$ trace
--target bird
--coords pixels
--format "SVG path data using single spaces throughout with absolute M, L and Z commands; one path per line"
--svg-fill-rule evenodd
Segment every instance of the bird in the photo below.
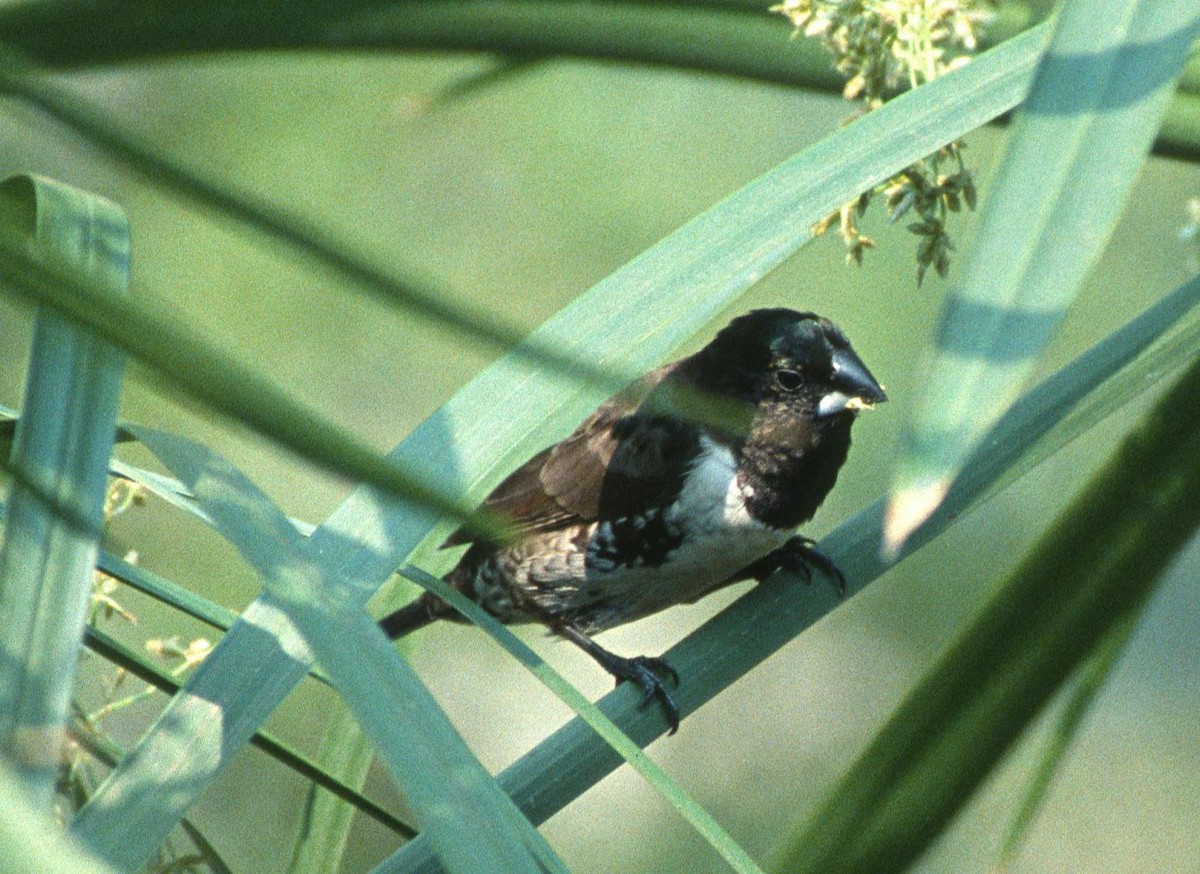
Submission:
M 534 455 L 499 484 L 483 502 L 482 509 L 508 522 L 510 535 L 502 542 L 460 527 L 441 547 L 468 547 L 444 580 L 503 623 L 539 623 L 579 647 L 617 680 L 634 682 L 643 692 L 643 704 L 658 699 L 672 734 L 679 728 L 679 710 L 666 683 L 678 686 L 679 676 L 666 660 L 649 656 L 623 657 L 596 644 L 593 635 L 676 605 L 693 602 L 726 585 L 747 579 L 763 580 L 782 567 L 811 578 L 814 568 L 832 579 L 844 594 L 845 578 L 835 564 L 795 529 L 810 520 L 831 490 L 849 452 L 851 428 L 860 410 L 888 400 L 885 392 L 837 325 L 813 313 L 777 307 L 752 310 L 732 320 L 701 350 L 652 371 L 601 405 L 567 437 Z M 393 640 L 438 620 L 466 621 L 443 600 L 428 591 L 379 622 Z

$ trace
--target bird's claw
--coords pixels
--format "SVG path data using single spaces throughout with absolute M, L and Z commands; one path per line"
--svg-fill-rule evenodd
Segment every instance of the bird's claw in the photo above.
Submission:
M 822 573 L 833 581 L 840 596 L 845 596 L 847 589 L 847 581 L 844 574 L 835 562 L 823 553 L 816 549 L 816 542 L 810 538 L 797 535 L 788 540 L 780 550 L 780 567 L 803 575 L 806 582 L 811 583 L 814 568 Z
M 642 691 L 644 696 L 640 706 L 645 706 L 652 698 L 657 698 L 662 706 L 670 729 L 668 734 L 675 734 L 679 727 L 680 717 L 677 705 L 665 686 L 667 678 L 675 685 L 679 685 L 679 675 L 668 662 L 658 657 L 640 656 L 630 658 L 622 657 L 599 646 L 579 628 L 565 623 L 557 628 L 557 632 L 581 648 L 617 680 L 618 685 L 623 679 L 635 683 Z
M 643 691 L 643 699 L 639 706 L 643 707 L 653 699 L 657 698 L 662 706 L 669 726 L 668 736 L 676 733 L 680 723 L 680 715 L 677 705 L 665 685 L 667 678 L 677 687 L 679 683 L 679 675 L 670 664 L 661 658 L 644 656 L 638 656 L 631 658 L 614 658 L 606 667 L 618 683 L 625 680 L 635 683 Z

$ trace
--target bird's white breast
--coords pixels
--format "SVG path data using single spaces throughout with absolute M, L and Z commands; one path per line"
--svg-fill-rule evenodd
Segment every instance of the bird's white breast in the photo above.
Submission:
M 746 501 L 752 494 L 750 487 L 739 481 L 737 460 L 731 448 L 706 438 L 701 438 L 701 451 L 689 473 L 677 502 L 668 512 L 668 519 L 680 525 L 687 534 L 674 559 L 683 565 L 699 569 L 711 566 L 714 577 L 719 567 L 728 576 L 787 540 L 788 533 L 770 527 L 754 519 L 747 510 Z
M 752 491 L 738 481 L 737 461 L 731 449 L 706 437 L 701 437 L 701 450 L 688 474 L 678 500 L 669 514 L 687 525 L 698 535 L 752 531 L 765 528 L 749 515 L 745 504 Z
M 664 513 L 668 525 L 683 532 L 682 541 L 662 565 L 620 567 L 604 573 L 587 572 L 578 592 L 585 600 L 602 590 L 606 602 L 626 607 L 614 611 L 610 619 L 597 619 L 597 626 L 616 624 L 651 614 L 666 607 L 695 600 L 787 540 L 790 532 L 776 530 L 753 519 L 745 506 L 749 490 L 738 481 L 736 459 L 730 448 L 702 437 L 701 451 L 688 475 L 678 500 Z

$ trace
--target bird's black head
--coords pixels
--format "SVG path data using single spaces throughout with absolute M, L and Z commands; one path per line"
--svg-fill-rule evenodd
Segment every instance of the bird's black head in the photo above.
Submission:
M 885 392 L 855 352 L 845 334 L 831 322 L 812 313 L 782 308 L 754 310 L 735 319 L 692 359 L 691 374 L 697 385 L 709 391 L 763 408 L 785 408 L 793 414 L 821 420 L 844 414 L 852 415 L 860 408 L 887 400 Z
M 851 346 L 845 334 L 831 322 L 812 313 L 778 308 L 755 310 L 734 320 L 686 364 L 691 384 L 744 410 L 740 426 L 724 432 L 739 441 L 739 480 L 747 492 L 747 510 L 762 523 L 786 530 L 810 519 L 833 486 L 849 451 L 851 427 L 859 409 L 887 400 L 885 392 Z

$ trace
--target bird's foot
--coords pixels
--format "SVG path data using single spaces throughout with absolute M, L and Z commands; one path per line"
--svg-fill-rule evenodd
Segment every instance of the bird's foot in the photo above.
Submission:
M 609 659 L 599 662 L 615 678 L 618 684 L 622 681 L 634 682 L 643 691 L 643 699 L 639 706 L 643 707 L 652 700 L 657 698 L 663 708 L 665 715 L 670 727 L 668 735 L 676 733 L 680 723 L 680 716 L 678 708 L 666 685 L 668 678 L 675 687 L 679 685 L 679 675 L 668 662 L 661 658 L 645 656 L 627 658 L 608 653 Z
M 668 680 L 678 687 L 680 680 L 679 675 L 666 660 L 651 656 L 622 657 L 605 649 L 597 644 L 581 631 L 571 626 L 562 626 L 557 632 L 583 649 L 602 667 L 615 678 L 618 684 L 622 681 L 629 681 L 637 685 L 643 692 L 642 708 L 653 699 L 657 699 L 662 707 L 669 726 L 669 735 L 677 732 L 680 722 L 679 709 L 665 684 Z
M 816 549 L 816 541 L 796 534 L 777 550 L 780 568 L 804 575 L 806 582 L 811 582 L 814 568 L 833 582 L 840 596 L 845 596 L 847 589 L 847 582 L 844 574 L 835 562 L 823 553 Z

